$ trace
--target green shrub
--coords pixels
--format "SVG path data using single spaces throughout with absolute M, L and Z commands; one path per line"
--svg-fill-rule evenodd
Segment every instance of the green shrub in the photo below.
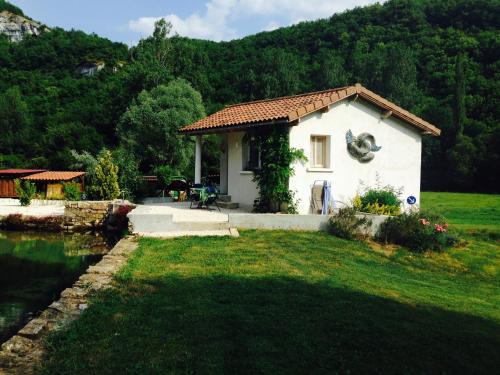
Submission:
M 382 204 L 376 202 L 372 204 L 370 203 L 365 206 L 361 209 L 361 211 L 378 215 L 387 215 L 392 216 L 399 215 L 401 211 L 399 206 Z
M 98 161 L 98 163 L 95 168 L 96 179 L 99 198 L 105 200 L 112 200 L 118 198 L 120 194 L 120 190 L 118 182 L 118 168 L 113 162 L 112 156 L 111 152 L 106 150 L 102 154 Z
M 393 206 L 399 206 L 401 202 L 398 198 L 398 196 L 394 190 L 385 188 L 383 189 L 371 189 L 367 191 L 360 197 L 362 206 L 366 206 L 370 204 L 378 203 L 382 205 Z
M 81 199 L 80 185 L 76 183 L 64 183 L 63 186 L 64 199 L 70 201 L 77 201 Z
M 327 227 L 328 232 L 338 237 L 351 240 L 366 237 L 363 230 L 371 224 L 371 221 L 364 217 L 360 218 L 356 216 L 356 210 L 353 206 L 339 209 L 338 213 L 333 216 L 328 220 Z
M 396 244 L 404 246 L 413 251 L 419 252 L 430 251 L 441 251 L 447 247 L 452 246 L 458 242 L 458 238 L 450 234 L 448 226 L 444 218 L 439 215 L 428 213 L 427 214 L 414 211 L 415 212 L 402 213 L 401 215 L 388 218 L 381 226 L 377 235 L 378 239 L 383 242 Z
M 164 188 L 170 184 L 172 180 L 172 177 L 179 175 L 178 171 L 174 168 L 169 165 L 164 165 L 156 167 L 154 171 L 156 175 L 161 183 L 163 188 Z
M 21 206 L 28 206 L 31 204 L 31 200 L 35 197 L 36 193 L 36 188 L 35 184 L 29 181 L 16 179 L 15 182 L 15 189 L 19 199 Z
M 357 195 L 353 200 L 354 207 L 359 211 L 380 215 L 400 215 L 400 210 L 401 201 L 399 198 L 401 194 L 401 190 L 397 190 L 391 185 L 382 186 L 377 178 L 377 186 L 374 188 L 366 188 L 362 195 Z

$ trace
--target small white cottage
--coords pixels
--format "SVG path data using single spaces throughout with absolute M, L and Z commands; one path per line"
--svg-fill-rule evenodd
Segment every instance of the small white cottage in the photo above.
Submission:
M 295 175 L 289 180 L 289 186 L 299 201 L 298 208 L 300 214 L 315 213 L 312 194 L 314 185 L 330 182 L 334 201 L 347 202 L 355 196 L 362 182 L 369 186 L 374 186 L 378 175 L 382 183 L 404 188 L 403 198 L 414 197 L 419 204 L 422 136 L 427 135 L 437 136 L 441 133 L 438 128 L 383 98 L 357 83 L 353 86 L 299 95 L 232 105 L 180 130 L 182 134 L 196 135 L 195 183 L 201 181 L 201 136 L 205 134 L 219 134 L 222 139 L 223 152 L 220 164 L 220 190 L 243 208 L 251 208 L 258 195 L 257 186 L 252 180 L 254 169 L 260 165 L 258 151 L 244 135 L 251 129 L 270 126 L 284 126 L 289 128 L 290 146 L 297 149 L 302 149 L 308 158 L 307 162 L 298 162 L 294 165 Z

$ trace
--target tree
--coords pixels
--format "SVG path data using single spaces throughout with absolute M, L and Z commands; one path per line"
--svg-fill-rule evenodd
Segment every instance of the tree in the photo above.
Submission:
M 404 108 L 412 111 L 419 98 L 419 91 L 417 83 L 417 70 L 414 55 L 410 49 L 400 44 L 396 44 L 389 47 L 386 52 L 384 72 L 383 77 L 383 86 L 385 86 L 383 90 L 388 99 L 393 101 Z
M 110 151 L 106 150 L 100 158 L 96 167 L 95 170 L 98 191 L 100 199 L 107 200 L 112 200 L 118 198 L 120 194 L 120 190 L 118 182 L 118 168 L 113 162 L 112 155 Z
M 98 186 L 98 182 L 96 174 L 96 168 L 98 164 L 98 158 L 94 157 L 93 155 L 86 151 L 79 153 L 74 150 L 70 150 L 71 154 L 74 160 L 74 163 L 70 165 L 70 169 L 83 170 L 86 172 L 85 177 L 85 191 L 89 199 L 98 199 L 99 195 Z M 102 155 L 104 150 L 99 154 Z
M 455 63 L 455 74 L 454 97 L 454 102 L 453 111 L 456 135 L 458 137 L 462 135 L 464 130 L 464 126 L 467 119 L 466 115 L 465 100 L 465 88 L 464 65 L 464 55 L 457 55 Z
M 160 165 L 167 165 L 183 174 L 192 160 L 194 151 L 192 140 L 188 137 L 178 133 L 179 129 L 204 117 L 205 113 L 201 95 L 186 81 L 178 78 L 167 85 L 161 85 L 150 91 L 143 91 L 122 116 L 118 125 L 117 131 L 120 138 L 120 143 L 123 148 L 137 156 L 141 171 L 150 172 Z
M 29 206 L 32 200 L 36 194 L 36 188 L 35 184 L 29 181 L 16 179 L 15 182 L 15 186 L 16 194 L 18 195 L 21 206 Z
M 124 149 L 119 147 L 118 149 L 113 152 L 113 157 L 118 168 L 118 179 L 119 185 L 126 199 L 132 200 L 140 194 L 141 185 L 142 181 L 142 177 L 139 171 L 139 166 L 136 157 L 132 152 L 128 152 Z
M 448 153 L 449 169 L 452 181 L 454 182 L 457 190 L 469 190 L 474 183 L 475 177 L 477 170 L 478 160 L 477 148 L 474 144 L 471 138 L 465 135 L 457 135 L 456 143 Z
M 32 121 L 32 117 L 27 104 L 23 98 L 19 86 L 10 87 L 3 95 L 0 95 L 0 153 L 12 154 L 13 153 L 24 153 L 30 133 L 30 129 Z
M 318 61 L 317 72 L 316 74 L 319 85 L 318 89 L 328 89 L 346 86 L 351 82 L 350 74 L 347 73 L 345 69 L 346 65 L 344 59 L 336 52 L 328 50 L 322 50 L 317 57 Z
M 169 36 L 171 29 L 171 24 L 163 19 L 161 19 L 155 22 L 155 28 L 152 36 L 141 40 L 138 45 L 131 50 L 132 63 L 127 68 L 127 72 L 131 75 L 131 79 L 138 81 L 141 86 L 145 88 L 150 89 L 167 82 L 172 78 L 172 66 L 171 55 L 172 45 Z

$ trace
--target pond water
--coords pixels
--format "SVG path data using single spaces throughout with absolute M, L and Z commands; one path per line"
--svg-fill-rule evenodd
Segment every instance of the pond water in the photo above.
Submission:
M 107 249 L 104 239 L 100 236 L 58 233 L 54 234 L 0 231 L 0 343 L 4 342 L 32 317 L 37 315 L 42 311 L 53 301 L 59 298 L 59 293 L 67 287 L 71 286 L 89 266 L 98 262 Z

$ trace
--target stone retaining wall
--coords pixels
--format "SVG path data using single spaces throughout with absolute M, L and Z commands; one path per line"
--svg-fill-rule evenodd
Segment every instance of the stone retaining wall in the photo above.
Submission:
M 15 214 L 11 214 L 4 217 L 0 217 L 0 227 L 4 227 L 8 229 L 21 230 L 63 231 L 76 232 L 81 232 L 96 231 L 104 229 L 107 223 L 112 222 L 113 229 L 117 229 L 122 223 L 130 209 L 136 206 L 127 201 L 115 200 L 117 201 L 89 201 L 65 202 L 64 215 L 34 216 Z M 125 212 L 120 213 L 120 208 L 125 208 Z M 117 217 L 121 215 L 123 218 Z
M 93 230 L 102 228 L 109 212 L 113 210 L 113 204 L 109 201 L 84 201 L 82 202 L 67 202 L 65 206 L 64 219 L 64 229 L 71 231 L 78 231 Z
M 85 274 L 81 275 L 72 287 L 66 289 L 61 293 L 61 297 L 58 301 L 54 302 L 36 318 L 32 320 L 15 335 L 1 346 L 0 355 L 0 375 L 9 375 L 18 374 L 29 375 L 34 372 L 34 367 L 40 363 L 44 353 L 43 340 L 50 332 L 64 328 L 71 322 L 77 319 L 84 310 L 88 307 L 89 299 L 99 291 L 111 287 L 112 277 L 125 263 L 137 247 L 137 242 L 132 238 L 124 238 L 118 242 L 116 246 L 95 265 L 90 267 Z
M 322 215 L 298 215 L 276 214 L 238 213 L 228 214 L 228 222 L 230 227 L 245 229 L 287 230 L 326 231 L 327 225 L 330 216 Z M 374 236 L 377 232 L 381 225 L 389 216 L 366 214 L 361 213 L 357 215 L 359 218 L 366 217 L 371 221 L 371 225 L 367 227 L 365 231 L 367 235 Z

